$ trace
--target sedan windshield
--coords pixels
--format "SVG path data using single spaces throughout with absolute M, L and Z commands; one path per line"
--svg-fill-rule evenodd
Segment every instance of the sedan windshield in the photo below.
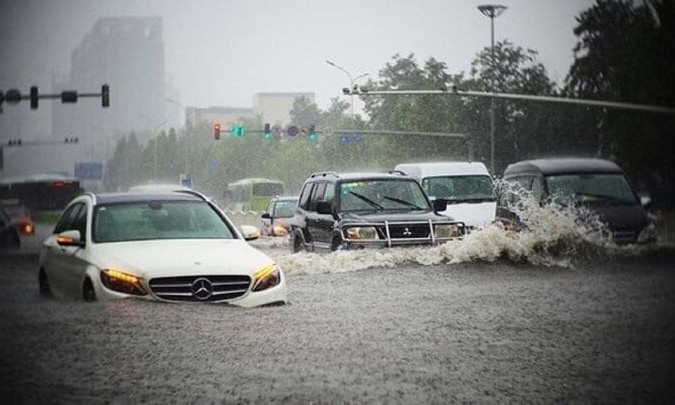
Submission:
M 340 185 L 341 211 L 374 210 L 430 210 L 428 201 L 418 183 L 413 180 L 408 181 L 398 180 L 371 180 L 367 181 L 357 181 L 344 183 Z
M 118 203 L 98 206 L 94 212 L 92 235 L 93 241 L 98 243 L 143 240 L 168 239 L 231 239 L 235 237 L 232 231 L 216 211 L 208 204 L 204 202 L 194 202 L 176 201 L 166 202 L 155 201 L 147 202 Z
M 552 199 L 562 203 L 572 202 L 589 203 L 609 203 L 632 204 L 637 202 L 636 198 L 630 186 L 623 175 L 619 174 L 585 174 L 570 174 L 550 176 L 546 177 L 547 186 Z

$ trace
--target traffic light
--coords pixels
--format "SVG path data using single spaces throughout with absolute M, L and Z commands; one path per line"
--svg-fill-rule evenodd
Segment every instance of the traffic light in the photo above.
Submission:
M 19 146 L 22 144 L 22 140 L 20 139 L 10 139 L 7 144 L 9 146 Z
M 273 135 L 271 131 L 270 125 L 269 123 L 265 123 L 264 126 L 263 135 L 263 139 L 266 140 L 271 140 L 273 139 Z
M 64 143 L 68 144 L 69 143 L 77 143 L 79 142 L 79 138 L 77 137 L 67 137 L 64 139 Z
M 243 125 L 239 124 L 237 125 L 233 125 L 231 129 L 231 135 L 234 137 L 240 137 L 244 135 L 245 133 L 245 131 Z
M 213 124 L 214 136 L 215 140 L 219 140 L 220 139 L 220 135 L 221 127 L 220 123 L 215 123 Z
M 109 107 L 109 85 L 105 84 L 102 87 L 101 93 L 102 107 L 106 108 Z
M 38 87 L 36 86 L 31 86 L 30 91 L 30 108 L 33 109 L 37 109 L 38 107 Z
M 313 124 L 312 123 L 309 127 L 308 132 L 308 136 L 307 134 L 308 139 L 310 142 L 314 142 L 318 140 L 318 136 L 316 132 L 315 125 Z

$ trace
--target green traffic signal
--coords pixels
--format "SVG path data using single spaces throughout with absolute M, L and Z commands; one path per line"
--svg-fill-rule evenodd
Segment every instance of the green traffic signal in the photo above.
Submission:
M 308 140 L 312 142 L 314 142 L 318 140 L 318 136 L 316 132 L 315 125 L 313 125 L 313 124 L 309 126 L 308 135 Z
M 270 124 L 269 123 L 265 123 L 264 126 L 263 135 L 263 139 L 266 140 L 271 140 L 273 139 L 273 135 L 270 128 Z

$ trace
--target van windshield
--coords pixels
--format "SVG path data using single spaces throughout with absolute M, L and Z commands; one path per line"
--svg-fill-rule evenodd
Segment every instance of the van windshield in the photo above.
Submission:
M 584 173 L 580 174 L 576 174 L 554 175 L 546 177 L 546 183 L 548 188 L 549 194 L 553 200 L 562 203 L 576 202 L 579 203 L 622 203 L 633 204 L 637 202 L 636 198 L 628 182 L 622 174 L 601 174 Z
M 445 199 L 450 203 L 475 202 L 491 202 L 496 200 L 494 190 L 494 185 L 491 178 L 486 175 L 468 175 L 464 176 L 449 176 L 425 178 L 422 185 L 429 198 L 433 200 L 438 199 Z

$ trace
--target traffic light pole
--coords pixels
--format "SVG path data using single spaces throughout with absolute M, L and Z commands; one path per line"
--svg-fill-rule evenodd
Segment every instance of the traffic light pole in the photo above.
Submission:
M 40 99 L 61 99 L 62 103 L 76 103 L 79 97 L 80 98 L 100 97 L 103 109 L 109 107 L 109 85 L 106 84 L 102 85 L 100 94 L 91 92 L 87 93 L 79 93 L 75 90 L 62 91 L 61 93 L 53 94 L 38 94 L 38 86 L 31 86 L 29 94 L 23 94 L 17 89 L 11 89 L 6 92 L 0 91 L 0 113 L 3 111 L 2 106 L 5 101 L 9 104 L 16 104 L 23 100 L 30 100 L 30 105 L 31 109 L 38 109 L 38 104 Z
M 344 95 L 348 95 L 352 94 L 362 96 L 389 95 L 427 95 L 431 94 L 457 96 L 491 97 L 496 98 L 538 101 L 585 105 L 610 108 L 633 110 L 656 113 L 671 114 L 675 114 L 675 108 L 656 105 L 649 105 L 623 102 L 619 102 L 585 99 L 579 99 L 560 97 L 531 95 L 508 93 L 501 93 L 485 92 L 465 90 L 458 89 L 454 87 L 447 90 L 381 90 L 373 91 L 362 88 L 352 89 L 342 89 Z

